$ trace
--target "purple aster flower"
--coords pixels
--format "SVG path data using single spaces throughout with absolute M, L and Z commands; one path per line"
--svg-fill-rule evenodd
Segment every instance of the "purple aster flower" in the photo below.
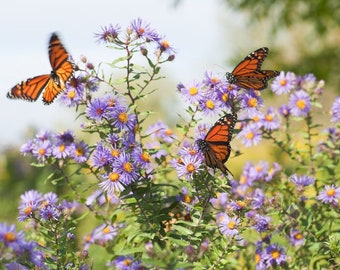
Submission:
M 70 147 L 65 144 L 66 143 L 61 142 L 57 142 L 52 148 L 52 156 L 59 159 L 63 159 L 67 158 L 70 154 Z
M 72 145 L 71 157 L 77 162 L 79 163 L 83 163 L 87 161 L 89 154 L 89 146 L 83 141 L 81 141 Z
M 179 178 L 183 178 L 183 177 L 187 180 L 192 180 L 194 175 L 199 172 L 201 164 L 202 164 L 202 159 L 197 155 L 192 156 L 188 155 L 181 158 L 181 160 L 182 162 L 176 164 L 178 165 L 174 168 L 176 168 L 177 174 Z
M 36 140 L 41 142 L 48 141 L 51 139 L 51 132 L 43 129 L 41 130 L 36 134 L 35 138 Z
M 107 264 L 108 267 L 114 267 L 114 269 L 121 270 L 131 270 L 144 269 L 140 261 L 138 261 L 134 260 L 132 256 L 119 256 L 113 261 Z
M 328 186 L 330 185 L 326 185 L 324 190 L 320 191 L 319 196 L 318 194 L 317 199 L 322 201 L 324 203 L 329 203 L 335 205 L 339 204 L 338 203 L 338 199 L 340 198 L 340 188 L 333 184 L 334 185 Z
M 109 42 L 112 43 L 118 36 L 121 30 L 121 27 L 118 25 L 113 26 L 111 23 L 109 26 L 107 26 L 101 27 L 101 31 L 100 31 L 97 33 L 95 33 L 95 36 L 99 42 L 103 42 L 105 43 Z
M 141 148 L 142 147 L 135 147 L 133 150 L 132 154 L 132 158 L 137 165 L 139 167 L 143 169 L 150 169 L 151 167 L 151 157 L 149 153 Z
M 292 72 L 287 72 L 285 75 L 284 71 L 281 71 L 279 75 L 274 80 L 271 85 L 271 89 L 275 94 L 280 95 L 288 93 L 293 90 L 296 86 L 296 75 Z
M 131 162 L 130 157 L 130 155 L 125 153 L 126 152 L 122 152 L 120 156 L 114 160 L 113 166 L 117 171 L 119 174 L 119 181 L 121 181 L 124 185 L 128 185 L 135 181 L 139 178 L 139 174 L 136 170 L 135 164 Z
M 261 208 L 265 200 L 265 196 L 262 190 L 257 188 L 257 190 L 256 188 L 253 194 L 252 203 L 252 208 L 256 210 Z
M 302 90 L 300 90 L 291 94 L 288 104 L 290 111 L 293 116 L 304 117 L 309 113 L 311 105 L 310 97 L 308 93 Z
M 43 198 L 44 202 L 43 200 L 43 205 L 56 205 L 58 201 L 58 197 L 57 194 L 53 193 L 54 192 L 51 192 L 44 194 Z
M 247 110 L 253 111 L 254 109 L 255 111 L 259 110 L 259 108 L 263 106 L 263 101 L 256 91 L 250 90 L 246 92 L 244 92 L 241 96 L 241 107 Z
M 129 113 L 127 108 L 115 108 L 108 113 L 110 115 L 109 118 L 113 120 L 112 125 L 119 130 L 132 131 L 134 131 L 134 129 L 136 125 L 136 115 L 132 113 Z
M 23 265 L 16 262 L 13 262 L 5 264 L 6 269 L 9 270 L 29 270 L 29 268 Z
M 286 252 L 284 247 L 281 247 L 277 244 L 270 244 L 265 250 L 264 254 L 264 258 L 269 266 L 278 266 L 282 265 L 286 262 L 287 258 Z
M 267 230 L 268 230 L 271 219 L 272 218 L 264 216 L 257 214 L 254 217 L 255 225 L 252 227 L 258 232 L 263 232 Z
M 108 117 L 110 120 L 109 115 L 110 117 L 110 111 L 115 110 L 113 109 L 120 110 L 127 110 L 127 106 L 126 106 L 124 98 L 119 95 L 120 94 L 114 93 L 116 94 L 109 94 L 103 97 L 104 102 L 105 101 L 108 108 Z
M 92 163 L 94 168 L 102 168 L 108 165 L 113 160 L 110 149 L 109 149 L 102 144 L 104 143 L 99 142 L 96 146 L 96 147 L 92 154 Z
M 99 187 L 103 189 L 105 191 L 111 193 L 120 192 L 124 190 L 125 188 L 122 177 L 121 173 L 116 169 L 113 169 L 110 173 L 102 175 L 100 176 L 104 179 L 103 180 L 100 184 L 99 182 Z M 132 181 L 128 182 L 131 183 L 131 182 Z
M 227 236 L 233 237 L 239 234 L 238 228 L 240 224 L 240 219 L 236 217 L 229 217 L 227 214 L 223 213 L 219 213 L 216 217 L 221 233 Z
M 163 38 L 158 41 L 157 40 L 158 46 L 157 50 L 161 53 L 159 54 L 166 53 L 169 55 L 173 55 L 174 58 L 175 50 L 166 39 Z
M 73 131 L 69 130 L 68 130 L 66 131 L 65 131 L 55 135 L 57 142 L 64 143 L 66 145 L 70 145 L 75 141 L 75 137 Z
M 104 224 L 102 224 L 94 229 L 92 233 L 92 237 L 95 243 L 101 245 L 102 247 L 106 243 L 113 240 L 117 235 L 117 228 L 110 225 Z
M 105 116 L 105 113 L 107 109 L 107 104 L 105 100 L 101 98 L 94 98 L 88 105 L 86 109 L 86 115 L 89 119 L 100 122 L 100 124 L 103 120 Z
M 202 82 L 194 82 L 196 81 L 192 82 L 186 86 L 185 86 L 182 84 L 181 83 L 178 87 L 180 91 L 180 92 L 184 97 L 185 100 L 191 104 L 196 104 L 200 102 L 204 97 L 205 93 L 203 90 L 203 86 L 204 86 Z
M 204 79 L 203 82 L 208 89 L 216 87 L 217 85 L 221 83 L 221 79 L 213 74 L 211 71 L 205 71 L 204 75 Z
M 224 193 L 217 193 L 215 198 L 210 199 L 210 203 L 212 204 L 215 209 L 219 209 L 222 210 L 226 208 L 228 201 L 228 196 L 229 196 L 227 192 L 222 192 Z
M 275 130 L 279 128 L 281 124 L 279 119 L 278 118 L 276 114 L 276 112 L 274 112 L 274 108 L 273 107 L 269 107 L 271 108 L 268 108 L 266 113 L 261 121 L 264 128 L 264 129 L 269 130 Z
M 137 18 L 131 22 L 131 26 L 132 30 L 136 33 L 137 38 L 142 38 L 149 42 L 152 41 L 156 41 L 157 43 L 160 39 L 160 37 L 156 31 L 150 28 L 150 24 L 146 22 L 140 18 Z
M 298 247 L 299 246 L 303 245 L 304 241 L 304 237 L 300 230 L 292 229 L 294 230 L 291 230 L 289 239 L 292 246 Z
M 256 180 L 260 180 L 264 179 L 267 175 L 269 170 L 269 166 L 268 162 L 264 161 L 259 161 L 256 165 L 252 166 L 251 165 L 248 169 L 249 171 L 248 173 L 251 178 Z
M 84 84 L 86 85 L 84 85 L 88 92 L 94 92 L 98 91 L 100 82 L 98 78 L 96 77 L 92 77 L 88 76 L 90 77 L 85 77 L 84 80 Z
M 74 77 L 66 83 L 65 91 L 63 91 L 59 99 L 60 102 L 68 107 L 71 107 L 76 106 L 83 102 L 84 90 L 84 88 L 83 77 L 79 76 L 78 77 Z
M 24 238 L 24 234 L 22 231 L 18 232 L 16 230 L 16 226 L 13 224 L 9 225 L 9 226 L 5 223 L 0 223 L 0 242 L 5 244 L 5 246 L 10 248 L 16 252 L 18 252 L 23 244 L 25 240 Z
M 34 145 L 34 141 L 33 140 L 29 140 L 27 143 L 23 144 L 20 148 L 20 152 L 25 156 L 29 154 L 33 154 Z
M 175 136 L 172 131 L 164 122 L 160 121 L 159 121 L 149 126 L 147 133 L 151 135 L 151 139 L 156 140 L 158 140 L 165 143 L 172 143 L 176 137 Z
M 279 163 L 275 162 L 273 163 L 273 167 L 269 169 L 267 176 L 265 177 L 265 181 L 268 182 L 272 180 L 273 178 L 282 168 Z
M 306 74 L 301 77 L 298 77 L 297 81 L 299 86 L 303 89 L 309 91 L 307 90 L 311 90 L 316 87 L 317 81 L 315 75 L 310 73 L 311 74 Z
M 340 97 L 336 97 L 334 103 L 332 104 L 331 113 L 331 121 L 334 122 L 339 122 L 340 120 Z
M 209 116 L 213 116 L 219 113 L 221 109 L 223 109 L 225 108 L 225 104 L 221 102 L 221 100 L 217 97 L 216 93 L 206 93 L 200 101 L 199 104 L 199 108 L 203 113 L 204 115 Z
M 32 153 L 39 161 L 44 162 L 45 162 L 48 157 L 51 156 L 52 152 L 52 145 L 50 141 L 46 140 L 44 141 L 37 141 L 33 148 Z
M 39 214 L 43 220 L 48 221 L 54 220 L 55 221 L 59 220 L 60 217 L 62 213 L 61 213 L 59 208 L 54 205 L 47 205 L 40 209 L 40 210 Z
M 307 186 L 314 184 L 315 180 L 315 178 L 307 175 L 296 176 L 298 175 L 294 174 L 291 177 L 290 181 L 299 189 L 302 189 Z
M 288 117 L 290 114 L 290 110 L 288 106 L 286 105 L 282 105 L 279 107 L 279 111 L 280 115 L 285 116 L 283 117 Z
M 249 124 L 243 128 L 240 133 L 238 133 L 237 137 L 241 139 L 242 143 L 247 147 L 252 147 L 250 146 L 255 145 L 256 146 L 261 140 L 262 139 L 261 132 L 256 125 L 253 125 Z

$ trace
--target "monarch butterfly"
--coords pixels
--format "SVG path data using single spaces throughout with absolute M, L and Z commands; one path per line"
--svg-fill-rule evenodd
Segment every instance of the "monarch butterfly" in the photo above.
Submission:
M 251 53 L 242 61 L 237 65 L 231 73 L 229 72 L 226 73 L 226 77 L 230 84 L 234 84 L 246 89 L 262 90 L 267 87 L 267 81 L 270 79 L 279 75 L 279 72 L 274 70 L 261 70 L 261 66 L 263 62 L 269 53 L 269 49 L 267 47 L 263 47 Z
M 227 114 L 220 118 L 208 132 L 203 140 L 199 138 L 196 142 L 199 148 L 202 152 L 204 156 L 206 165 L 212 168 L 217 168 L 221 170 L 226 175 L 228 171 L 232 176 L 232 174 L 227 168 L 224 164 L 228 159 L 230 155 L 231 150 L 230 141 L 231 141 L 234 127 L 237 120 L 236 112 L 232 114 Z
M 52 33 L 49 43 L 49 59 L 52 69 L 51 73 L 37 76 L 26 80 L 19 83 L 15 86 L 7 93 L 7 97 L 11 99 L 22 99 L 30 101 L 36 101 L 39 96 L 44 89 L 43 97 L 43 101 L 45 105 L 52 103 L 56 96 L 62 92 L 65 88 L 65 84 L 72 75 L 74 70 L 72 64 L 69 60 L 69 55 L 64 47 L 61 43 L 56 33 Z

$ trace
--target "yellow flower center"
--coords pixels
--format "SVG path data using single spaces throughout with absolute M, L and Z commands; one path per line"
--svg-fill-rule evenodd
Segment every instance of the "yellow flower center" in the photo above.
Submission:
M 75 152 L 76 154 L 76 156 L 82 156 L 84 153 L 83 149 L 80 147 L 78 147 Z
M 198 89 L 196 87 L 193 87 L 189 88 L 189 94 L 192 96 L 196 95 L 198 93 Z
M 280 84 L 281 86 L 285 86 L 287 84 L 287 80 L 286 79 L 282 79 L 280 82 Z
M 209 109 L 213 109 L 215 106 L 214 102 L 211 100 L 207 100 L 206 103 L 206 107 Z
M 42 148 L 38 150 L 39 155 L 44 155 L 46 152 L 44 148 Z
M 268 113 L 265 117 L 266 121 L 271 122 L 273 121 L 273 116 L 269 114 Z
M 277 250 L 273 250 L 275 251 L 272 251 L 271 255 L 273 259 L 275 259 L 279 258 L 280 254 L 281 253 Z
M 228 228 L 230 229 L 234 229 L 236 227 L 236 223 L 234 221 L 230 221 L 228 224 Z
M 131 163 L 129 162 L 125 162 L 123 165 L 123 167 L 124 171 L 125 171 L 129 173 L 131 173 L 131 172 L 133 169 L 133 167 Z
M 256 171 L 258 172 L 262 172 L 263 171 L 263 167 L 259 165 L 259 166 L 256 167 Z
M 229 94 L 228 93 L 224 93 L 222 96 L 222 100 L 223 102 L 227 102 L 229 98 Z
M 111 155 L 114 157 L 119 157 L 120 153 L 121 152 L 117 149 L 113 149 L 111 152 Z
M 167 136 L 171 136 L 173 134 L 171 130 L 170 129 L 166 129 L 165 132 L 165 133 Z
M 27 206 L 24 210 L 25 211 L 23 211 L 25 215 L 30 215 L 32 212 L 32 207 L 31 206 Z
M 12 242 L 16 240 L 16 235 L 12 232 L 8 232 L 4 234 L 4 238 L 6 242 Z
M 252 118 L 254 122 L 258 122 L 260 119 L 258 115 L 256 115 Z
M 75 90 L 71 89 L 73 90 L 71 90 L 68 92 L 68 96 L 70 99 L 74 99 L 74 98 L 76 94 Z
M 127 113 L 123 112 L 118 115 L 118 120 L 122 123 L 126 123 L 128 121 L 128 117 Z
M 246 202 L 242 201 L 237 201 L 236 203 L 239 207 L 244 208 L 246 207 Z
M 110 228 L 108 227 L 106 227 L 101 231 L 105 234 L 107 234 L 111 232 Z
M 66 147 L 65 148 L 65 144 L 61 144 L 59 147 L 59 152 L 64 152 Z
M 187 172 L 191 173 L 195 170 L 195 166 L 191 163 L 189 163 L 186 168 L 187 170 Z
M 245 184 L 247 181 L 247 176 L 245 175 L 241 175 L 240 180 L 240 184 Z
M 254 138 L 254 133 L 253 132 L 249 132 L 246 134 L 246 138 L 250 140 Z
M 335 194 L 335 189 L 333 188 L 329 189 L 327 192 L 327 196 L 329 197 L 333 197 Z
M 294 236 L 295 239 L 297 240 L 301 240 L 303 237 L 304 236 L 300 233 L 296 233 Z
M 116 172 L 111 172 L 109 175 L 109 180 L 113 182 L 117 182 L 118 181 L 120 177 L 118 173 Z
M 148 162 L 149 163 L 151 158 L 149 154 L 147 152 L 143 152 L 141 155 L 141 159 L 145 162 Z
M 145 31 L 145 29 L 143 28 L 139 28 L 137 31 L 139 35 L 142 35 Z
M 255 263 L 258 264 L 261 260 L 261 255 L 257 253 L 256 255 L 255 253 Z
M 125 259 L 124 262 L 125 267 L 126 266 L 130 266 L 132 262 L 130 259 Z
M 306 103 L 305 100 L 301 99 L 297 101 L 296 104 L 299 109 L 304 109 L 306 107 Z
M 248 106 L 251 107 L 257 107 L 258 103 L 256 98 L 252 98 L 248 100 Z
M 187 203 L 190 203 L 191 201 L 191 199 L 189 195 L 187 194 L 186 193 L 183 197 L 183 201 Z
M 170 46 L 169 42 L 167 40 L 163 40 L 161 43 L 161 45 L 165 48 L 169 48 Z

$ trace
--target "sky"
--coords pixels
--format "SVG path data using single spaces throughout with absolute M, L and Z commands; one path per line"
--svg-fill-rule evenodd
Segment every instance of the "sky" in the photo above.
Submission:
M 134 19 L 139 17 L 150 23 L 151 27 L 155 29 L 166 37 L 175 48 L 177 53 L 175 61 L 166 65 L 166 75 L 172 78 L 174 92 L 178 82 L 188 82 L 201 79 L 206 70 L 211 70 L 218 73 L 225 73 L 228 69 L 226 60 L 230 57 L 229 50 L 230 45 L 224 35 L 232 35 L 228 32 L 234 25 L 239 23 L 240 16 L 236 16 L 219 0 L 208 1 L 204 0 L 182 0 L 178 6 L 174 6 L 174 0 L 126 0 L 122 1 L 108 0 L 89 1 L 67 0 L 50 1 L 42 0 L 23 1 L 19 0 L 10 0 L 0 8 L 0 32 L 1 38 L 0 63 L 0 102 L 1 106 L 0 113 L 1 129 L 0 136 L 0 145 L 2 149 L 11 145 L 20 145 L 25 142 L 28 128 L 44 129 L 61 131 L 69 129 L 78 129 L 79 125 L 75 120 L 74 110 L 63 106 L 55 101 L 50 106 L 43 105 L 41 97 L 35 102 L 29 102 L 21 100 L 10 100 L 6 98 L 6 94 L 14 85 L 28 78 L 47 73 L 51 70 L 48 58 L 48 41 L 52 32 L 58 32 L 63 44 L 74 59 L 79 59 L 81 55 L 85 55 L 94 64 L 110 59 L 110 50 L 97 43 L 93 35 L 103 26 L 118 23 L 123 29 Z

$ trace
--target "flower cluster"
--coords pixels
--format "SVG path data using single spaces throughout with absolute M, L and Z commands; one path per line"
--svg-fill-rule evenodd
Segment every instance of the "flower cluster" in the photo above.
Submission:
M 87 161 L 89 154 L 89 146 L 82 140 L 78 141 L 72 131 L 67 131 L 59 133 L 56 133 L 44 130 L 41 130 L 34 138 L 23 145 L 20 150 L 24 155 L 30 155 L 37 158 L 38 162 L 44 164 L 48 163 L 48 160 L 53 159 L 65 159 L 69 158 L 73 160 L 78 163 L 83 163 Z

